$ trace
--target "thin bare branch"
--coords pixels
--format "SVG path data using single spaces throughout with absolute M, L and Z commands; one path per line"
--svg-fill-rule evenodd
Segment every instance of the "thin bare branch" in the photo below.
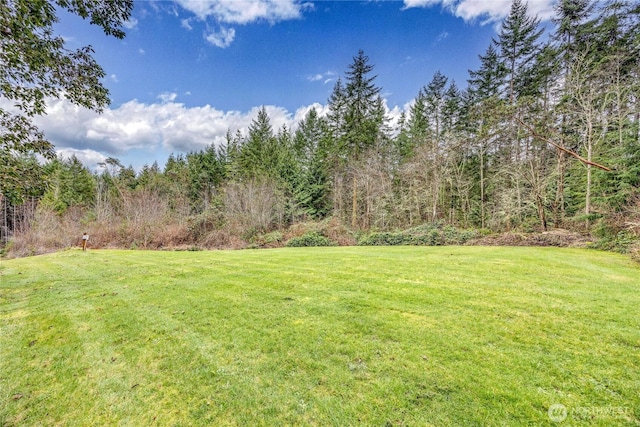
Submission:
M 556 143 L 550 139 L 543 136 L 538 133 L 529 125 L 525 123 L 518 116 L 517 118 L 518 122 L 528 130 L 533 137 L 545 142 L 555 147 L 559 150 L 564 152 L 574 157 L 580 161 L 584 164 L 593 166 L 609 172 L 613 170 L 608 167 L 599 164 L 588 160 L 573 151 L 566 148 Z

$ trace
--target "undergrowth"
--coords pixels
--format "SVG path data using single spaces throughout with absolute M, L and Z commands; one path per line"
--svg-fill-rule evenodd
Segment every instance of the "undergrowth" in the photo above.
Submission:
M 405 230 L 390 232 L 371 232 L 362 234 L 358 240 L 358 246 L 396 246 L 405 245 L 428 246 L 453 245 L 458 245 L 466 243 L 470 240 L 480 236 L 480 232 L 476 230 L 462 229 L 451 226 L 438 223 L 426 224 Z

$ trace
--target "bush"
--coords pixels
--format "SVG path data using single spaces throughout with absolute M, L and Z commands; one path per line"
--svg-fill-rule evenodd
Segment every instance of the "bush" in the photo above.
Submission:
M 352 232 L 336 217 L 331 217 L 318 222 L 309 221 L 292 224 L 290 228 L 284 234 L 283 240 L 287 241 L 295 238 L 299 238 L 307 234 L 315 234 L 323 236 L 329 239 L 333 245 L 344 246 L 351 246 L 356 244 L 357 240 Z
M 358 245 L 363 246 L 386 246 L 407 245 L 411 244 L 409 236 L 405 236 L 404 234 L 398 232 L 394 233 L 390 232 L 374 232 L 363 236 L 358 240 Z
M 223 208 L 220 204 L 221 203 L 213 203 L 203 212 L 197 215 L 192 216 L 188 218 L 188 223 L 189 238 L 194 241 L 200 239 L 207 234 L 214 230 L 222 228 L 225 224 Z M 214 202 L 218 202 L 217 198 Z
M 252 248 L 271 248 L 283 246 L 282 245 L 284 238 L 282 232 L 276 230 L 271 232 L 262 234 L 258 234 L 252 237 L 250 241 Z
M 426 224 L 406 230 L 393 232 L 374 232 L 362 235 L 358 240 L 358 245 L 363 246 L 389 246 L 408 245 L 431 246 L 463 244 L 471 239 L 479 237 L 480 233 L 474 230 L 462 230 L 449 225 L 443 226 L 440 224 L 436 223 L 434 224 Z
M 639 240 L 630 247 L 629 252 L 633 260 L 640 263 L 640 240 Z
M 590 246 L 591 248 L 622 253 L 630 253 L 632 248 L 638 243 L 638 239 L 630 231 L 624 230 L 612 236 L 606 235 Z
M 286 245 L 288 247 L 306 247 L 329 246 L 334 246 L 335 244 L 328 238 L 316 232 L 309 232 L 299 237 L 295 237 L 289 240 Z

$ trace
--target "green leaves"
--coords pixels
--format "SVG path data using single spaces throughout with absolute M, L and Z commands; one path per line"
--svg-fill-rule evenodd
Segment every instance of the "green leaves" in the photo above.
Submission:
M 3 182 L 0 193 L 21 192 L 20 174 L 15 175 L 16 167 L 12 166 L 20 155 L 35 154 L 50 158 L 54 155 L 53 146 L 31 122 L 31 117 L 46 114 L 46 98 L 65 98 L 77 105 L 100 112 L 109 104 L 108 90 L 100 82 L 106 73 L 93 58 L 93 49 L 89 46 L 74 50 L 66 49 L 64 39 L 53 34 L 53 26 L 58 20 L 54 3 L 46 0 L 12 0 L 0 2 L 0 97 L 13 101 L 15 110 L 7 111 L 0 108 L 0 154 L 3 159 L 0 169 L 0 178 Z M 133 6 L 133 0 L 59 0 L 55 3 L 84 18 L 90 18 L 92 24 L 101 26 L 106 34 L 121 38 L 125 36 L 121 28 L 129 17 Z M 9 180 L 10 175 L 15 179 Z
M 129 19 L 133 6 L 133 0 L 55 0 L 58 5 L 65 8 L 70 12 L 78 15 L 85 19 L 90 18 L 90 23 L 102 27 L 106 35 L 109 35 L 121 39 L 125 37 L 125 33 L 121 28 L 123 24 Z
M 374 82 L 377 76 L 370 75 L 374 67 L 369 63 L 369 59 L 361 49 L 349 66 L 346 75 L 346 86 L 339 79 L 329 100 L 330 113 L 329 118 L 330 125 L 335 131 L 335 135 L 338 139 L 337 146 L 340 152 L 340 158 L 356 158 L 368 148 L 374 146 L 383 125 L 384 117 L 380 117 L 378 109 L 380 88 L 376 86 Z

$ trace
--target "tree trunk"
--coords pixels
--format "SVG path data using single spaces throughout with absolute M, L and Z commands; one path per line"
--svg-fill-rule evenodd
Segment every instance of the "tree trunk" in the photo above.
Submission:
M 588 215 L 591 213 L 591 193 L 592 177 L 592 173 L 591 164 L 587 164 L 587 178 L 585 200 L 585 214 Z M 587 159 L 590 163 L 592 160 L 593 145 L 592 136 L 592 130 L 591 121 L 589 121 L 587 132 Z
M 435 222 L 437 218 L 437 208 L 439 196 L 439 185 L 435 179 L 434 178 L 433 191 L 433 195 L 432 193 L 433 198 L 432 209 L 432 222 L 436 223 Z
M 555 198 L 554 205 L 554 226 L 557 228 L 561 227 L 564 217 L 564 190 L 565 158 L 564 160 L 565 153 L 558 149 L 557 175 L 558 173 L 557 181 L 557 185 Z
M 585 214 L 589 215 L 591 212 L 591 190 L 592 176 L 591 165 L 587 165 L 587 182 L 586 186 L 585 203 Z M 590 154 L 591 150 L 589 150 L 589 156 L 590 158 Z
M 357 179 L 354 173 L 353 178 L 352 199 L 352 213 L 351 224 L 354 229 L 357 227 L 357 206 L 358 208 L 357 199 Z
M 538 214 L 541 224 L 543 231 L 547 231 L 547 224 L 546 217 L 544 209 L 544 204 L 541 196 L 539 194 L 536 198 L 536 202 L 538 210 Z
M 480 202 L 481 214 L 481 228 L 485 228 L 485 184 L 484 179 L 485 181 L 484 174 L 484 149 L 481 148 L 480 153 L 480 192 L 481 198 Z

